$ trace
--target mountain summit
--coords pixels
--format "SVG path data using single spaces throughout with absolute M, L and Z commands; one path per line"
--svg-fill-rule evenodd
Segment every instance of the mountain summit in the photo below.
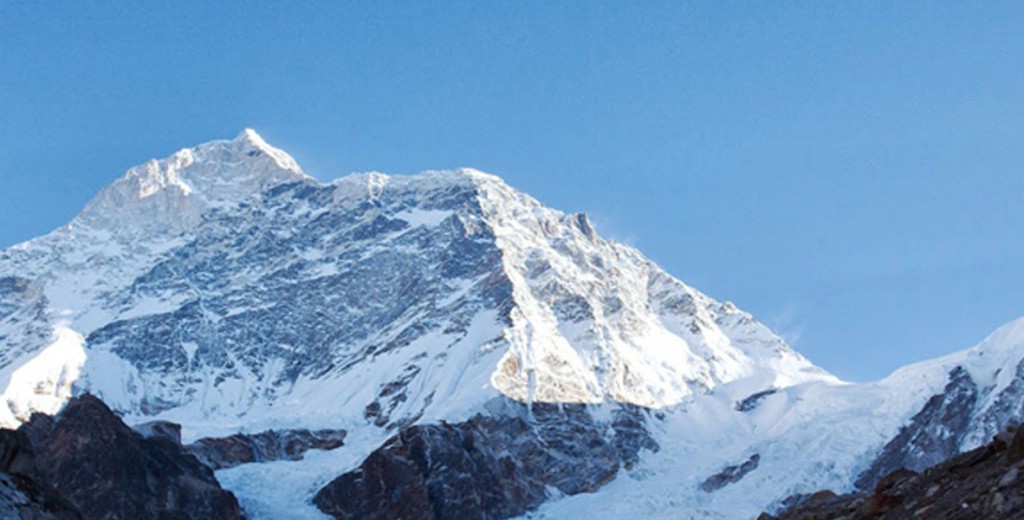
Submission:
M 245 129 L 232 140 L 214 141 L 191 148 L 183 149 L 162 160 L 154 159 L 128 170 L 123 177 L 102 191 L 75 220 L 76 224 L 120 231 L 177 233 L 200 224 L 203 213 L 215 207 L 236 204 L 277 184 L 309 179 L 290 155 L 269 145 L 253 129 Z

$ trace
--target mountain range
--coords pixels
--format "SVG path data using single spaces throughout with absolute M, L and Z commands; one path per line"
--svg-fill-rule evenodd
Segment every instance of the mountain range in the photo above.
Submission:
M 980 446 L 1024 417 L 1024 319 L 1007 324 L 969 350 L 902 368 L 876 383 L 846 383 L 799 354 L 766 326 L 731 303 L 718 301 L 668 274 L 632 247 L 602 238 L 584 213 L 564 214 L 509 186 L 498 177 L 474 170 L 432 171 L 406 177 L 364 172 L 324 183 L 304 173 L 295 160 L 247 128 L 234 139 L 209 142 L 133 168 L 102 191 L 68 225 L 0 252 L 0 425 L 12 429 L 59 412 L 75 396 L 94 395 L 139 433 L 175 424 L 184 450 L 208 465 L 250 518 L 623 518 L 749 518 L 826 487 L 842 493 L 869 489 L 900 467 L 920 471 Z

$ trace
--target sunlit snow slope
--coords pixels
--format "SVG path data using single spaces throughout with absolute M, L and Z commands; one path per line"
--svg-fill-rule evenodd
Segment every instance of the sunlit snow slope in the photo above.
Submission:
M 630 515 L 646 518 L 752 518 L 793 495 L 829 489 L 839 492 L 850 491 L 877 467 L 875 478 L 904 466 L 919 471 L 956 454 L 981 446 L 1008 424 L 1020 424 L 1024 416 L 1024 317 L 1003 326 L 973 348 L 941 358 L 904 367 L 879 382 L 835 385 L 812 383 L 793 386 L 761 397 L 739 411 L 737 403 L 711 395 L 665 411 L 665 418 L 653 423 L 654 435 L 663 449 L 646 457 L 641 469 L 615 481 L 596 494 L 583 494 L 548 502 L 531 518 L 619 518 Z M 730 465 L 738 465 L 756 454 L 759 464 L 739 480 L 710 492 L 700 489 L 705 480 Z M 861 484 L 872 489 L 873 479 Z

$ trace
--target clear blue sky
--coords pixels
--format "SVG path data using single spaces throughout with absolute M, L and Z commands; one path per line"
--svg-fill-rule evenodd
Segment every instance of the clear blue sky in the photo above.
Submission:
M 0 2 L 0 247 L 44 233 L 70 220 L 93 194 L 134 164 L 210 139 L 231 137 L 248 125 L 295 156 L 308 172 L 325 181 L 352 171 L 376 170 L 402 174 L 467 165 L 495 173 L 556 209 L 591 212 L 601 233 L 636 245 L 672 273 L 717 298 L 733 300 L 789 337 L 810 359 L 848 379 L 876 379 L 903 364 L 967 347 L 1000 324 L 1024 314 L 1024 10 L 1022 2 L 641 2 L 582 2 L 234 3 L 158 2 Z

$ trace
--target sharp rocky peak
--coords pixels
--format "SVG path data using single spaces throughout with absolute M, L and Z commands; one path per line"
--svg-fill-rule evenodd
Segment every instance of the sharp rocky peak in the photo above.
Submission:
M 277 184 L 311 179 L 287 153 L 268 144 L 254 130 L 246 128 L 232 140 L 217 140 L 180 150 L 161 160 L 153 159 L 129 169 L 123 176 L 98 194 L 71 224 L 136 235 L 163 231 L 178 233 L 198 224 L 202 214 L 212 208 L 234 204 Z
M 180 150 L 163 159 L 153 159 L 129 169 L 124 175 L 99 193 L 71 223 L 71 228 L 98 229 L 129 237 L 175 235 L 199 225 L 203 214 L 212 209 L 233 206 L 276 185 L 299 181 L 319 185 L 318 181 L 307 175 L 289 154 L 269 144 L 253 129 L 247 127 L 231 140 L 216 140 Z M 336 199 L 353 198 L 379 198 L 394 193 L 417 192 L 423 194 L 462 188 L 473 190 L 481 199 L 488 198 L 496 202 L 517 201 L 531 207 L 542 206 L 536 200 L 510 187 L 499 177 L 471 168 L 460 168 L 452 170 L 433 170 L 410 176 L 392 176 L 377 172 L 357 173 L 340 178 L 330 183 L 336 190 Z

